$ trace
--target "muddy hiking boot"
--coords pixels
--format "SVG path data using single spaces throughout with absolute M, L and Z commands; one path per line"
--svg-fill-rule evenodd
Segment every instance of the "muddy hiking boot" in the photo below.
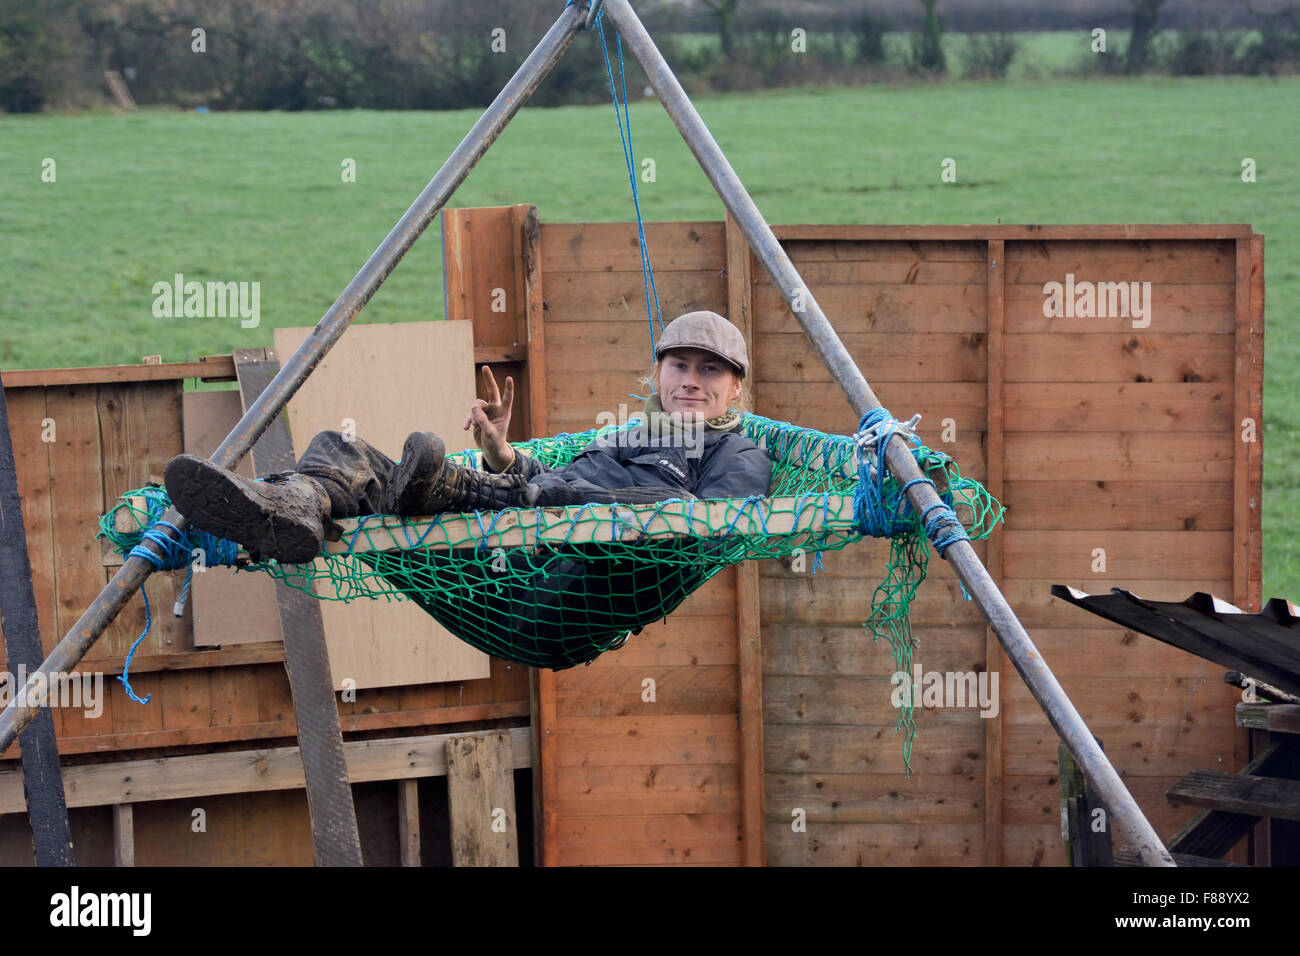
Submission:
M 446 460 L 444 442 L 434 433 L 414 432 L 407 439 L 403 447 L 401 460 L 395 465 L 386 490 L 385 509 L 390 514 L 406 516 L 512 508 L 530 504 L 526 479 L 519 474 L 493 474 L 466 467 Z
M 184 454 L 173 459 L 165 470 L 164 481 L 173 505 L 197 528 L 218 537 L 237 542 L 256 559 L 272 558 L 287 564 L 308 563 L 318 556 L 328 532 L 333 541 L 338 536 L 331 518 L 330 495 L 319 482 L 303 474 L 289 473 L 259 481 L 245 479 L 200 457 Z

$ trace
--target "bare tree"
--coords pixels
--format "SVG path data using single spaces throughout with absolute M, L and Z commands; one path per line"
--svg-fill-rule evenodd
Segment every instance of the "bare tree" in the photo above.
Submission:
M 714 13 L 718 20 L 720 43 L 724 56 L 731 56 L 734 49 L 734 14 L 740 0 L 703 0 L 705 6 Z
M 1132 0 L 1134 10 L 1130 41 L 1127 53 L 1126 68 L 1128 73 L 1140 73 L 1146 64 L 1150 40 L 1160 9 L 1166 0 Z

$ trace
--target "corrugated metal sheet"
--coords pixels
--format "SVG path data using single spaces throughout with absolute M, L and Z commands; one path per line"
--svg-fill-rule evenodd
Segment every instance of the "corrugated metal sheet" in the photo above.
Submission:
M 1052 585 L 1051 593 L 1057 597 L 1116 623 L 1248 675 L 1292 694 L 1300 694 L 1300 607 L 1284 599 L 1271 599 L 1260 614 L 1248 614 L 1225 600 L 1204 592 L 1195 592 L 1183 602 L 1163 602 L 1144 599 L 1126 590 L 1114 587 L 1108 595 L 1090 595 L 1067 585 Z

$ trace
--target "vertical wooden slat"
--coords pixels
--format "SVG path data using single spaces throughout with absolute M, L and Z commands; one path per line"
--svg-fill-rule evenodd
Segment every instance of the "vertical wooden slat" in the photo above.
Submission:
M 762 866 L 765 862 L 765 799 L 763 766 L 762 656 L 758 564 L 747 560 L 736 567 L 736 592 L 741 750 L 741 800 L 743 856 L 745 866 Z M 754 335 L 752 310 L 753 258 L 749 245 L 732 216 L 727 214 L 726 233 L 729 319 L 744 333 L 751 363 L 750 382 L 754 381 L 758 357 Z M 751 398 L 757 402 L 751 383 Z
M 1248 467 L 1250 492 L 1249 563 L 1248 580 L 1250 611 L 1257 612 L 1262 608 L 1262 508 L 1263 402 L 1265 292 L 1264 252 L 1265 236 L 1256 233 L 1251 239 L 1251 348 L 1249 412 L 1255 428 L 1255 441 L 1248 445 Z
M 68 632 L 107 581 L 95 538 L 104 508 L 100 429 L 96 405 L 97 387 L 93 385 L 47 388 L 46 413 L 54 422 L 56 440 L 49 445 L 51 509 L 55 519 L 52 526 L 56 597 L 56 617 L 54 629 L 60 637 Z M 116 681 L 106 680 L 102 712 L 97 720 L 88 717 L 81 711 L 69 708 L 62 711 L 63 734 L 69 737 L 84 737 L 112 731 L 116 707 L 140 707 L 127 699 Z M 80 673 L 94 672 L 94 662 L 108 656 L 102 644 L 92 647 L 76 670 Z M 121 614 L 143 627 L 143 605 L 140 598 L 132 598 Z
M 418 779 L 411 778 L 398 781 L 398 806 L 399 846 L 401 865 L 405 867 L 417 867 L 421 865 L 418 795 Z
M 133 804 L 115 804 L 113 808 L 113 832 L 115 865 L 119 867 L 135 867 L 135 846 L 133 826 Z
M 1250 565 L 1251 531 L 1254 523 L 1251 511 L 1250 444 L 1241 440 L 1242 421 L 1251 413 L 1252 353 L 1251 318 L 1251 239 L 1245 238 L 1236 240 L 1236 272 L 1234 346 L 1235 361 L 1234 390 L 1233 552 L 1233 603 L 1245 610 L 1258 610 L 1250 605 L 1249 569 Z
M 518 854 L 513 781 L 513 764 L 508 733 L 501 731 L 455 737 L 446 742 L 449 814 L 451 822 L 451 840 L 453 866 L 518 866 Z
M 998 239 L 988 241 L 988 272 L 987 395 L 986 488 L 999 501 L 1003 500 L 1004 428 L 1003 384 L 1005 373 L 1004 332 L 1005 310 L 1005 241 Z M 985 775 L 985 866 L 1000 866 L 1003 862 L 1003 708 L 999 707 L 996 715 L 985 719 L 986 770 Z M 986 628 L 986 670 L 1010 679 L 1011 672 L 1000 644 L 991 628 Z M 1000 587 L 1003 579 L 1003 529 L 999 528 L 988 540 L 986 566 L 993 581 Z

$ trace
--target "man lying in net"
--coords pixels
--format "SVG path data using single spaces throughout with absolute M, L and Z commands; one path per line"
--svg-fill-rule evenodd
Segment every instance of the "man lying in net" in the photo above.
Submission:
M 699 311 L 682 315 L 669 324 L 655 347 L 656 364 L 650 378 L 656 390 L 646 402 L 646 420 L 659 427 L 602 436 L 584 449 L 569 465 L 554 469 L 516 451 L 506 440 L 513 397 L 513 381 L 507 378 L 502 396 L 486 366 L 483 372 L 491 399 L 477 399 L 464 427 L 473 428 L 486 470 L 468 468 L 447 460 L 443 440 L 429 432 L 411 433 L 396 463 L 359 438 L 347 442 L 337 430 L 316 434 L 293 471 L 252 482 L 197 456 L 180 455 L 167 466 L 164 484 L 175 507 L 196 528 L 236 542 L 252 555 L 291 564 L 313 561 L 333 527 L 332 519 L 378 513 L 412 516 L 454 512 L 599 503 L 646 503 L 675 499 L 767 496 L 773 468 L 768 454 L 739 432 L 744 378 L 750 368 L 744 338 L 737 328 L 716 313 Z

